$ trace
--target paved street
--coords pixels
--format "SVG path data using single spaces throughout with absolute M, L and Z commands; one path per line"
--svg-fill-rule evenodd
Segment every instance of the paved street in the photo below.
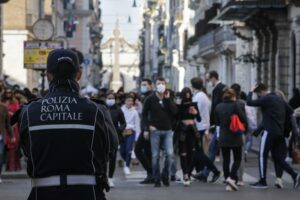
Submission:
M 273 185 L 275 178 L 272 164 L 270 164 L 269 177 L 269 184 L 270 188 L 267 190 L 255 190 L 247 186 L 241 188 L 239 192 L 226 192 L 223 185 L 221 183 L 215 184 L 205 184 L 197 182 L 194 182 L 190 188 L 184 188 L 181 184 L 173 183 L 170 188 L 155 188 L 151 185 L 143 186 L 138 183 L 144 177 L 144 173 L 140 167 L 134 167 L 130 176 L 126 177 L 123 174 L 122 170 L 118 167 L 116 174 L 115 182 L 116 186 L 108 195 L 108 199 L 117 200 L 121 199 L 124 200 L 141 200 L 139 199 L 148 200 L 162 200 L 168 198 L 174 200 L 183 200 L 187 199 L 192 200 L 197 200 L 201 199 L 210 200 L 228 199 L 233 200 L 237 199 L 246 200 L 262 199 L 267 200 L 281 200 L 287 198 L 290 200 L 294 200 L 299 199 L 300 189 L 296 191 L 292 189 L 292 182 L 289 176 L 285 174 L 283 178 L 285 186 L 285 189 L 281 190 L 275 189 Z M 5 179 L 4 184 L 0 185 L 0 200 L 19 200 L 26 199 L 28 193 L 30 189 L 30 181 L 25 179 Z M 253 154 L 247 163 L 247 167 L 245 175 L 245 182 L 248 184 L 256 180 L 257 170 L 256 163 L 256 159 Z M 299 169 L 299 166 L 293 166 L 298 169 Z

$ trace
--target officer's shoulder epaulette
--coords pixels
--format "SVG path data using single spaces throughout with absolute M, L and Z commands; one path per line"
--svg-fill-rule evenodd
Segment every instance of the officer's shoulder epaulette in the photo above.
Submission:
M 105 105 L 105 102 L 103 100 L 94 98 L 90 98 L 90 100 L 96 103 L 101 105 Z
M 35 99 L 31 99 L 26 103 L 24 103 L 25 106 L 28 105 L 33 102 L 40 100 L 42 98 L 33 98 Z

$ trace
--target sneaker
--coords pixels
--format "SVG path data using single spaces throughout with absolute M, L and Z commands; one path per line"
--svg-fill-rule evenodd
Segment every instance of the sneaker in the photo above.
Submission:
M 214 183 L 213 184 L 218 182 L 221 177 L 221 172 L 217 172 L 219 173 L 214 174 L 210 182 L 210 183 Z
M 147 176 L 144 180 L 139 183 L 142 184 L 153 184 L 154 182 L 153 178 L 151 177 L 153 176 Z
M 182 181 L 184 186 L 187 187 L 191 185 L 191 184 L 190 180 L 187 179 Z
M 231 191 L 229 192 L 234 191 L 230 185 L 226 185 L 225 190 L 227 191 Z
M 215 162 L 221 162 L 220 156 L 217 156 L 215 160 Z
M 161 182 L 159 181 L 155 181 L 154 186 L 154 187 L 158 188 L 161 187 Z
M 292 163 L 293 159 L 290 157 L 286 157 L 285 161 L 288 163 Z
M 177 178 L 175 182 L 176 183 L 181 184 L 183 181 L 182 182 L 181 178 Z
M 199 173 L 192 175 L 193 178 L 199 180 L 201 182 L 207 183 L 207 177 L 200 172 L 201 173 Z
M 163 177 L 161 178 L 164 186 L 169 187 L 170 185 L 169 178 L 167 177 Z
M 283 182 L 281 178 L 277 178 L 275 182 L 275 187 L 279 189 L 283 189 L 284 185 L 283 187 Z
M 125 166 L 127 167 L 124 167 L 124 174 L 126 175 L 130 175 L 131 173 L 129 167 Z
M 299 173 L 294 181 L 294 187 L 295 189 L 299 187 L 300 181 L 300 173 Z
M 250 187 L 257 189 L 267 189 L 268 187 L 268 186 L 265 181 L 259 180 L 261 181 L 259 181 L 255 183 L 250 184 Z
M 229 177 L 226 179 L 227 184 L 235 191 L 239 190 L 238 189 L 238 187 L 235 180 L 234 180 Z
M 114 182 L 112 178 L 110 178 L 109 177 L 108 182 L 110 188 L 114 188 L 115 186 Z

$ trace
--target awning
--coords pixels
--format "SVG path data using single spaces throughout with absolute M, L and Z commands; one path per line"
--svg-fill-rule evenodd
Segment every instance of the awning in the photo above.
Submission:
M 269 9 L 267 10 L 274 9 L 282 9 L 287 7 L 287 4 L 285 0 L 235 0 L 231 0 L 222 10 L 220 14 L 210 21 L 209 23 L 216 24 L 225 23 L 223 22 L 231 23 L 235 21 L 245 21 L 260 10 Z

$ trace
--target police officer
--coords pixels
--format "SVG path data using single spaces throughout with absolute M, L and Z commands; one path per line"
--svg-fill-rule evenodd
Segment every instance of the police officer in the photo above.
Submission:
M 79 86 L 77 82 L 80 78 L 82 73 L 75 53 L 68 50 L 61 49 L 59 50 L 53 50 L 49 55 L 47 62 L 47 77 L 50 83 L 49 92 L 46 96 L 23 107 L 19 117 L 21 144 L 23 151 L 28 158 L 27 169 L 28 174 L 32 181 L 32 190 L 28 199 L 33 200 L 101 200 L 106 198 L 102 189 L 107 189 L 105 166 L 109 159 L 110 153 L 116 151 L 118 143 L 118 139 L 109 114 L 105 107 L 79 95 Z

